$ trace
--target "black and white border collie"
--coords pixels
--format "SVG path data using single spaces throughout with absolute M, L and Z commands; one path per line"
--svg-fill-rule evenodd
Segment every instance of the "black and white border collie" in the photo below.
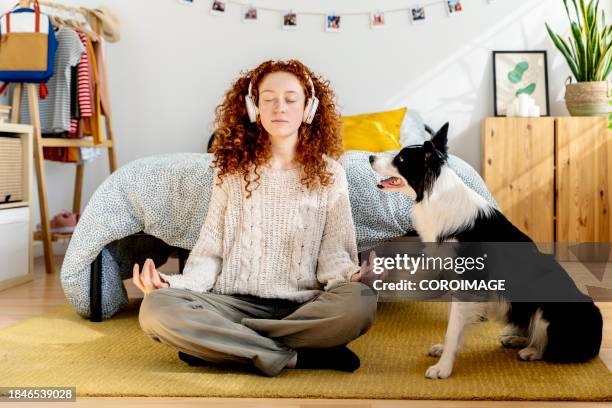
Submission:
M 499 211 L 478 194 L 467 186 L 447 164 L 447 123 L 425 144 L 405 147 L 395 157 L 369 156 L 370 164 L 378 174 L 386 178 L 379 182 L 378 187 L 388 192 L 400 192 L 415 199 L 412 215 L 415 228 L 423 242 L 532 242 L 530 238 L 519 230 Z M 513 302 L 500 298 L 500 302 L 452 302 L 444 344 L 432 345 L 428 354 L 440 358 L 437 364 L 430 366 L 425 374 L 429 379 L 446 378 L 451 375 L 456 354 L 460 350 L 466 326 L 487 317 L 500 320 L 507 324 L 500 337 L 502 345 L 519 349 L 518 357 L 525 361 L 540 360 L 559 362 L 584 362 L 598 355 L 602 336 L 602 317 L 598 308 L 591 302 Z

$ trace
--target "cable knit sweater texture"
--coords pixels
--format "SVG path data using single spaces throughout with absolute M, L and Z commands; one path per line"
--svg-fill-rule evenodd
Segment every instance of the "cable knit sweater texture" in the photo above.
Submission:
M 216 173 L 208 211 L 198 239 L 185 266 L 183 274 L 160 274 L 172 287 L 221 294 L 246 294 L 266 298 L 278 298 L 304 302 L 316 296 L 322 289 L 327 290 L 350 279 L 359 270 L 355 231 L 348 194 L 348 185 L 344 169 L 338 162 L 326 157 L 328 170 L 333 174 L 334 181 L 330 186 L 308 189 L 301 185 L 302 169 L 277 170 L 268 168 L 259 169 L 259 185 L 247 200 L 244 188 L 246 183 L 241 175 L 233 174 L 223 176 L 223 183 L 219 185 Z

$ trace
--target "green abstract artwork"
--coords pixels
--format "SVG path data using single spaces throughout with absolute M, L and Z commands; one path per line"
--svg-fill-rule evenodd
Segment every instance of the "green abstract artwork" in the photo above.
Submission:
M 536 88 L 536 84 L 534 83 L 530 83 L 529 85 L 523 88 L 517 90 L 515 95 L 517 96 L 521 94 L 533 95 L 534 92 Z
M 525 73 L 529 68 L 529 63 L 526 61 L 518 62 L 512 70 L 508 72 L 507 78 L 511 83 L 516 85 L 520 83 L 523 79 Z M 536 84 L 532 82 L 526 86 L 515 91 L 515 96 L 522 94 L 533 95 L 536 88 Z
M 529 66 L 529 65 L 526 61 L 522 61 L 517 64 L 513 70 L 509 72 L 507 76 L 510 82 L 514 84 L 518 84 L 522 79 L 523 78 L 523 74 L 528 70 Z

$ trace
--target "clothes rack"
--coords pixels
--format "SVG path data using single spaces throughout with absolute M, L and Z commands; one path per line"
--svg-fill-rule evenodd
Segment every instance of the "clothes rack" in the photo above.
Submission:
M 55 269 L 52 243 L 59 239 L 71 237 L 71 233 L 52 233 L 49 220 L 48 202 L 44 164 L 43 147 L 87 147 L 106 148 L 108 153 L 109 167 L 111 173 L 117 169 L 111 113 L 106 111 L 104 117 L 106 139 L 97 144 L 93 141 L 86 140 L 42 137 L 38 94 L 35 83 L 14 83 L 13 88 L 13 93 L 11 117 L 11 123 L 19 123 L 22 90 L 27 88 L 28 100 L 28 107 L 34 134 L 34 159 L 39 199 L 41 226 L 41 232 L 34 234 L 34 238 L 43 242 L 46 273 L 54 273 Z M 73 202 L 73 212 L 80 213 L 84 168 L 84 163 L 76 162 Z M 87 21 L 87 9 L 67 6 L 49 1 L 39 1 L 40 5 L 50 9 L 61 10 L 80 15 Z M 101 36 L 101 28 L 96 21 L 88 21 L 94 33 Z M 31 0 L 20 0 L 20 7 L 30 7 Z

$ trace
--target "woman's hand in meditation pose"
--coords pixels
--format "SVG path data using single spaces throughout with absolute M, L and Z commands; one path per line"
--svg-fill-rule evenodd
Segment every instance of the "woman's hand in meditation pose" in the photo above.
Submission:
M 155 265 L 152 259 L 148 258 L 143 265 L 142 274 L 140 273 L 138 264 L 135 264 L 133 270 L 133 282 L 145 295 L 156 289 L 163 288 L 168 288 L 169 284 L 161 279 L 159 272 L 155 269 Z
M 388 271 L 383 268 L 382 272 L 376 273 L 374 270 L 375 259 L 377 258 L 376 252 L 372 251 L 369 253 L 369 257 L 368 261 L 364 260 L 362 262 L 360 270 L 351 277 L 351 281 L 356 281 L 361 282 L 369 286 L 373 286 L 373 282 L 376 280 L 380 280 L 384 281 L 388 275 Z

